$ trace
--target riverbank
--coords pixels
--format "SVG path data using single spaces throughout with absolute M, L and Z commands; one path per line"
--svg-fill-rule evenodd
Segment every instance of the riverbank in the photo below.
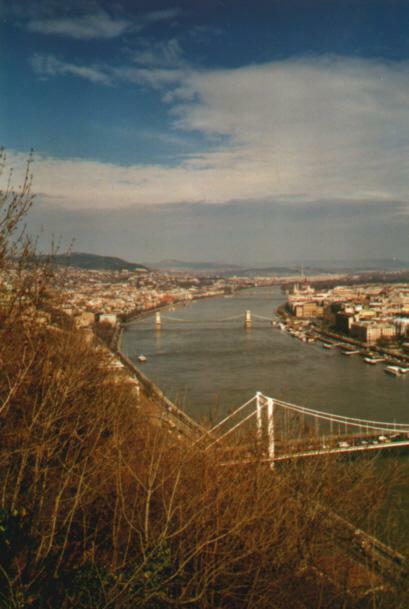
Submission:
M 199 424 L 190 417 L 167 397 L 160 388 L 131 361 L 121 350 L 124 327 L 138 319 L 143 319 L 154 314 L 158 311 L 167 309 L 174 305 L 164 304 L 145 311 L 134 314 L 130 319 L 118 325 L 112 338 L 111 342 L 110 349 L 120 360 L 133 377 L 137 379 L 141 386 L 142 390 L 152 409 L 158 411 L 158 415 L 162 421 L 172 430 L 192 440 L 196 440 L 206 432 L 205 428 Z
M 394 350 L 363 342 L 335 331 L 334 329 L 324 329 L 310 323 L 309 330 L 319 340 L 331 339 L 339 342 L 359 348 L 364 353 L 375 352 L 385 358 L 389 363 L 409 363 L 409 356 L 399 351 Z M 286 328 L 290 328 L 298 323 L 302 322 L 306 323 L 306 321 L 292 316 L 285 310 L 285 305 L 280 305 L 276 311 L 281 318 Z
M 150 400 L 153 407 L 159 408 L 162 419 L 171 429 L 176 431 L 191 439 L 196 440 L 206 432 L 205 428 L 192 419 L 172 402 L 153 381 L 146 376 L 128 357 L 118 350 L 116 353 L 123 364 L 136 378 L 140 383 L 147 399 Z

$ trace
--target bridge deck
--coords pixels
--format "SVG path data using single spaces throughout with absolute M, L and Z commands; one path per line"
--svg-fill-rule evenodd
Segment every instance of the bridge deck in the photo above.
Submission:
M 360 446 L 336 447 L 328 449 L 324 449 L 305 451 L 298 453 L 290 453 L 274 457 L 273 461 L 276 462 L 300 458 L 315 456 L 319 456 L 337 454 L 345 454 L 359 452 L 363 452 L 381 450 L 390 448 L 409 447 L 409 440 L 394 442 L 383 442 L 375 445 L 371 444 Z

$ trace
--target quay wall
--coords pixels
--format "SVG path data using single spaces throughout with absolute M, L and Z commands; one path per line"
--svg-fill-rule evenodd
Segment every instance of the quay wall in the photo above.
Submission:
M 315 333 L 321 337 L 325 337 L 330 338 L 347 343 L 360 348 L 361 349 L 365 349 L 376 352 L 390 358 L 397 358 L 406 362 L 409 362 L 409 356 L 407 355 L 385 347 L 366 343 L 345 335 L 334 331 L 321 328 L 315 328 Z M 298 318 L 291 316 L 286 310 L 285 305 L 280 305 L 275 312 L 285 320 L 297 321 Z
M 399 353 L 386 347 L 382 347 L 375 345 L 369 344 L 335 332 L 327 330 L 316 330 L 317 334 L 321 336 L 331 338 L 336 340 L 340 340 L 345 343 L 348 343 L 361 349 L 365 349 L 369 351 L 374 351 L 386 357 L 394 359 L 402 360 L 409 363 L 409 356 L 399 352 Z

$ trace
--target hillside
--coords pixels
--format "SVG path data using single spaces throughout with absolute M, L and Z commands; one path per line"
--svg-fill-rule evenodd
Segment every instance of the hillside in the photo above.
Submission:
M 87 253 L 78 252 L 74 252 L 69 254 L 62 254 L 54 256 L 54 261 L 58 264 L 66 266 L 72 266 L 84 269 L 95 270 L 110 270 L 114 271 L 123 270 L 149 270 L 146 266 L 137 263 L 129 262 L 117 257 L 105 256 Z

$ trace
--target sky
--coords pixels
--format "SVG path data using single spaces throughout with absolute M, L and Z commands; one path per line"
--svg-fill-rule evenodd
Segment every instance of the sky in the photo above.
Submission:
M 29 231 L 39 236 L 40 247 L 46 248 L 52 238 L 75 250 L 122 257 L 133 261 L 150 262 L 166 259 L 262 265 L 296 262 L 398 258 L 409 262 L 409 0 L 98 0 L 0 0 L 0 139 L 18 181 L 30 149 L 34 149 L 34 206 L 27 221 Z

